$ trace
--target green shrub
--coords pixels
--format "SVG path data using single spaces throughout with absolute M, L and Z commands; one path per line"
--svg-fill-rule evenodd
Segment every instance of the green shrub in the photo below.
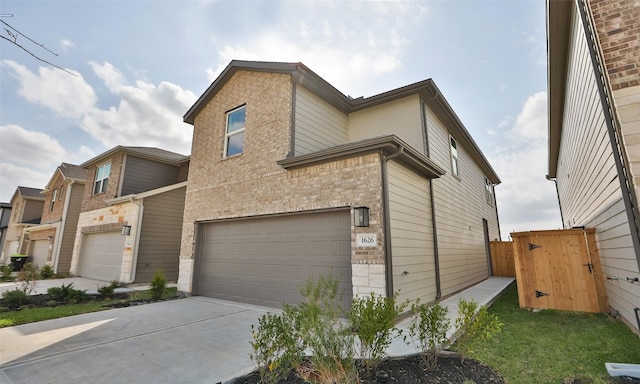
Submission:
M 53 268 L 50 266 L 52 265 L 45 264 L 41 269 L 39 275 L 41 280 L 42 279 L 49 279 L 53 278 L 55 274 Z
M 297 368 L 302 378 L 312 383 L 351 383 L 358 382 L 358 374 L 354 361 L 354 338 L 348 327 L 339 320 L 341 312 L 338 294 L 338 279 L 331 273 L 327 276 L 320 276 L 317 281 L 309 278 L 301 291 L 304 298 L 303 302 L 295 309 L 300 320 L 297 324 L 297 332 L 303 343 L 303 348 L 308 349 L 311 353 L 308 366 Z
M 458 305 L 458 317 L 455 321 L 456 328 L 455 337 L 456 342 L 455 346 L 463 361 L 470 354 L 470 342 L 475 338 L 486 340 L 499 333 L 504 325 L 495 314 L 490 314 L 485 306 L 480 307 L 474 300 L 468 301 L 460 299 Z
M 52 287 L 47 290 L 47 294 L 49 295 L 51 299 L 57 302 L 72 303 L 76 303 L 84 301 L 87 301 L 90 296 L 86 292 L 86 290 L 80 290 L 73 288 L 73 283 L 70 283 L 67 285 L 62 284 L 60 287 Z
M 250 343 L 252 347 L 251 360 L 257 365 L 262 384 L 274 384 L 286 377 L 291 370 L 298 366 L 302 358 L 303 349 L 301 341 L 296 331 L 298 319 L 297 314 L 293 307 L 285 306 L 285 310 L 279 315 L 268 312 L 259 319 L 258 327 L 251 325 L 251 330 L 253 339 Z
M 17 309 L 25 305 L 29 304 L 30 298 L 25 292 L 19 289 L 14 290 L 6 291 L 2 293 L 2 299 L 4 306 L 10 309 Z
M 412 307 L 413 317 L 409 329 L 409 335 L 414 345 L 419 352 L 426 370 L 431 371 L 436 370 L 438 356 L 441 350 L 448 341 L 447 334 L 450 324 L 448 317 L 448 307 L 443 307 L 438 303 L 431 306 L 420 305 L 419 299 Z
M 153 299 L 162 299 L 166 292 L 167 286 L 167 282 L 162 270 L 157 270 L 154 275 L 153 279 L 150 283 L 150 289 L 151 295 Z
M 397 294 L 390 298 L 375 295 L 373 292 L 369 295 L 361 297 L 357 297 L 353 300 L 352 307 L 349 317 L 351 329 L 357 336 L 359 344 L 359 354 L 365 365 L 368 370 L 375 368 L 379 364 L 383 358 L 386 350 L 392 342 L 394 330 L 398 335 L 401 331 L 395 328 L 395 320 L 402 312 L 407 304 L 403 303 L 399 305 L 396 304 Z
M 28 295 L 31 294 L 36 288 L 39 275 L 39 268 L 34 263 L 28 262 L 23 266 L 22 270 L 18 272 L 18 288 Z
M 97 290 L 100 295 L 105 298 L 111 298 L 113 297 L 115 293 L 115 289 L 119 286 L 119 282 L 115 280 L 113 280 L 109 285 L 99 286 Z
M 0 266 L 0 281 L 3 282 L 9 282 L 14 280 L 14 278 L 12 275 L 13 271 L 13 267 L 12 266 L 8 264 L 3 264 L 5 265 Z

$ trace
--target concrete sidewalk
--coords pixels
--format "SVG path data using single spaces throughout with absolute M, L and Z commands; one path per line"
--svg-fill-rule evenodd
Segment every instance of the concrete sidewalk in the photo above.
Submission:
M 110 310 L 0 329 L 0 383 L 14 384 L 53 383 L 212 383 L 225 382 L 252 371 L 255 367 L 250 358 L 251 325 L 256 325 L 263 313 L 275 311 L 270 308 L 258 307 L 196 296 L 184 299 Z M 484 305 L 491 303 L 514 279 L 493 277 L 441 302 L 448 307 L 453 323 L 459 298 L 472 299 Z M 406 345 L 402 340 L 395 340 L 387 352 L 393 357 L 416 353 L 415 349 Z M 400 323 L 401 328 L 408 328 L 410 319 Z

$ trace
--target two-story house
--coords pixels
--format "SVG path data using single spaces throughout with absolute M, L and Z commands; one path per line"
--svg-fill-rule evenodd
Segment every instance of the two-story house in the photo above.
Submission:
M 41 219 L 45 198 L 41 195 L 42 189 L 18 186 L 11 199 L 11 217 L 6 232 L 6 238 L 1 257 L 2 263 L 6 264 L 10 263 L 10 256 L 14 254 L 26 254 L 28 242 L 28 235 L 24 233 L 24 229 L 39 224 Z
M 640 50 L 640 8 L 635 0 L 591 0 L 561 1 L 547 1 L 549 138 L 549 156 L 548 177 L 556 182 L 564 228 L 580 226 L 594 227 L 605 280 L 608 301 L 613 315 L 618 316 L 636 332 L 640 332 L 640 247 L 640 213 L 638 206 L 640 187 Z
M 176 281 L 178 276 L 179 254 L 186 182 L 190 157 L 157 148 L 117 146 L 79 165 L 87 170 L 87 185 L 85 189 L 76 233 L 70 272 L 74 275 L 106 281 L 117 281 L 124 284 L 149 282 L 157 270 L 162 270 L 169 281 Z
M 7 230 L 10 221 L 11 215 L 11 203 L 0 202 L 0 254 L 4 248 L 6 238 Z
M 400 300 L 420 298 L 425 303 L 450 295 L 487 278 L 491 274 L 488 241 L 499 237 L 499 226 L 493 187 L 501 181 L 433 81 L 427 80 L 366 98 L 348 98 L 301 63 L 281 63 L 232 61 L 184 116 L 184 121 L 194 125 L 192 151 L 186 198 L 178 287 L 184 293 L 277 307 L 284 303 L 297 303 L 300 298 L 299 288 L 307 278 L 331 272 L 339 278 L 344 307 L 348 307 L 354 295 L 374 292 L 385 296 L 399 292 Z
M 86 170 L 76 165 L 62 162 L 56 169 L 45 188 L 41 193 L 45 198 L 40 224 L 25 228 L 25 232 L 29 238 L 27 253 L 32 256 L 32 262 L 41 267 L 48 265 L 52 266 L 54 272 L 60 275 L 68 275 L 69 273 L 76 231 L 87 174 Z

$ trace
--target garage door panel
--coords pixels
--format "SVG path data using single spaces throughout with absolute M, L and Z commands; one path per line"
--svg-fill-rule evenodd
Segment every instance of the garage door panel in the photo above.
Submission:
M 43 267 L 47 262 L 49 251 L 49 240 L 37 240 L 33 242 L 31 254 L 32 252 L 32 258 L 33 258 L 32 262 L 39 267 Z
M 92 278 L 105 281 L 119 280 L 121 271 L 122 257 L 124 246 L 124 238 L 119 231 L 109 232 L 91 233 L 83 235 L 83 242 L 79 268 L 79 275 L 83 277 Z
M 201 232 L 204 237 L 197 259 L 196 275 L 194 282 L 194 293 L 218 298 L 268 306 L 279 307 L 284 303 L 297 304 L 301 299 L 300 290 L 309 276 L 326 275 L 330 270 L 342 276 L 340 286 L 345 308 L 350 306 L 352 290 L 351 285 L 351 240 L 349 211 L 306 214 L 205 224 Z M 229 247 L 230 236 L 233 244 Z

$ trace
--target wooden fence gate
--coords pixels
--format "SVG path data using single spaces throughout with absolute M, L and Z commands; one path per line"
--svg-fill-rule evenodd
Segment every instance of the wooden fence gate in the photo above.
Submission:
M 493 276 L 506 277 L 516 277 L 514 259 L 513 242 L 491 241 L 490 244 L 491 260 Z
M 521 232 L 511 234 L 514 241 L 515 265 L 520 308 L 544 308 L 588 312 L 608 312 L 608 306 L 603 274 L 595 240 L 595 228 L 577 228 L 565 230 Z

